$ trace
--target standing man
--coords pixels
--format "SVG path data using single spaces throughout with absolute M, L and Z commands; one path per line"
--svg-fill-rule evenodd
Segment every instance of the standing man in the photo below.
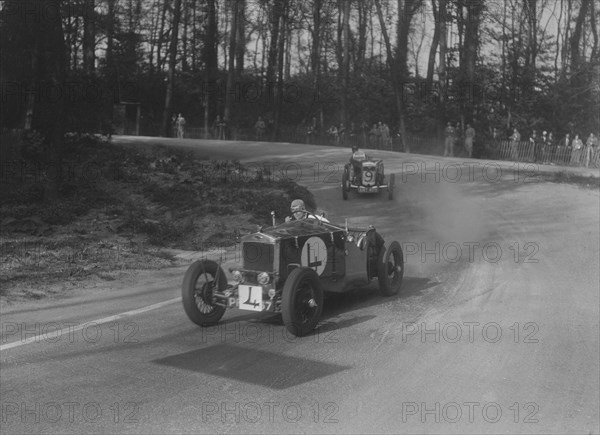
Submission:
M 179 112 L 176 123 L 177 125 L 177 138 L 184 138 L 186 121 L 184 117 Z
M 444 157 L 448 156 L 453 157 L 453 150 L 456 132 L 450 121 L 448 122 L 444 132 L 445 136 L 445 140 Z
M 571 159 L 570 163 L 573 164 L 579 165 L 581 163 L 581 159 L 583 150 L 583 143 L 578 134 L 575 134 L 575 136 L 572 142 L 572 150 Z
M 557 152 L 559 156 L 559 162 L 565 164 L 563 163 L 568 163 L 568 158 L 570 154 L 570 146 L 571 144 L 570 133 L 566 133 L 565 137 L 560 141 Z
M 464 145 L 467 152 L 469 158 L 473 157 L 472 156 L 473 147 L 473 143 L 476 133 L 475 129 L 469 124 L 467 124 L 465 132 L 465 138 Z
M 532 158 L 533 162 L 537 162 L 538 160 L 538 151 L 539 139 L 537 135 L 537 131 L 532 129 L 532 133 L 529 139 L 530 145 L 532 150 L 530 155 Z
M 521 140 L 521 135 L 517 128 L 513 128 L 513 133 L 510 137 L 511 143 L 510 142 L 511 152 L 511 159 L 515 161 L 519 161 L 519 154 L 518 150 L 519 144 Z
M 588 168 L 590 161 L 594 164 L 599 142 L 598 143 L 598 138 L 593 134 L 595 133 L 590 133 L 590 134 L 586 141 L 585 158 L 585 166 Z
M 258 141 L 262 140 L 265 130 L 266 126 L 260 115 L 255 125 L 256 139 Z

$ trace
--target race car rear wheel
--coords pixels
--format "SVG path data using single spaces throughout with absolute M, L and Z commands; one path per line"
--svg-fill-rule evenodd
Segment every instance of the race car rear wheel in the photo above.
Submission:
M 404 269 L 403 252 L 398 242 L 392 242 L 387 250 L 381 249 L 378 260 L 378 272 L 379 289 L 383 296 L 391 296 L 396 295 L 402 284 Z
M 349 180 L 349 171 L 347 167 L 345 167 L 342 176 L 342 195 L 344 200 L 348 200 Z
M 388 192 L 388 199 L 391 200 L 392 200 L 394 195 L 395 179 L 395 174 L 393 173 L 389 175 Z
M 287 330 L 292 334 L 296 336 L 303 336 L 313 331 L 319 320 L 322 311 L 323 301 L 323 293 L 318 276 L 314 270 L 306 268 L 295 268 L 289 275 L 286 280 L 283 288 L 282 301 L 282 318 Z
M 218 264 L 213 261 L 207 260 L 203 260 L 192 263 L 185 274 L 182 286 L 182 299 L 185 312 L 191 321 L 201 326 L 207 326 L 217 323 L 221 318 L 225 311 L 225 307 L 214 304 L 213 295 L 214 291 L 222 292 L 227 287 L 227 278 L 225 274 Z

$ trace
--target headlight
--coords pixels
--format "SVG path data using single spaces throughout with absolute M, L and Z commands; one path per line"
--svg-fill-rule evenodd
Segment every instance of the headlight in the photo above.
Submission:
M 244 279 L 243 275 L 240 271 L 234 270 L 232 273 L 232 279 L 238 283 L 243 283 Z
M 258 275 L 257 280 L 260 285 L 265 285 L 269 283 L 270 279 L 269 274 L 266 272 L 262 272 Z

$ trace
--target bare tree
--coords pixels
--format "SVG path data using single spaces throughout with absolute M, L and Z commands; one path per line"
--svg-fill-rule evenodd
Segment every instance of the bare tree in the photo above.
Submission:
M 380 0 L 375 0 L 375 4 L 380 24 L 382 34 L 384 39 L 387 55 L 387 60 L 390 70 L 391 80 L 396 102 L 396 104 L 399 120 L 400 133 L 404 147 L 405 152 L 410 152 L 409 146 L 406 140 L 406 136 L 404 116 L 404 110 L 402 96 L 398 78 L 401 76 L 396 59 L 394 57 L 381 6 Z
M 178 34 L 179 24 L 181 13 L 181 0 L 174 0 L 173 11 L 173 18 L 169 51 L 169 67 L 167 81 L 167 85 L 162 123 L 162 132 L 163 136 L 168 137 L 170 117 L 172 109 L 172 101 L 175 78 L 175 71 L 177 56 Z
M 95 17 L 95 0 L 85 0 L 83 14 L 84 31 L 83 38 L 83 63 L 84 71 L 89 74 L 95 72 L 95 50 L 96 46 L 95 41 L 96 34 Z
M 236 38 L 238 31 L 238 27 L 237 23 L 238 19 L 238 0 L 230 0 L 231 16 L 231 22 L 229 44 L 229 52 L 227 76 L 227 87 L 225 103 L 224 118 L 231 122 L 232 118 L 232 108 L 234 93 L 235 66 L 236 50 Z
M 341 115 L 341 119 L 346 127 L 348 123 L 348 96 L 349 74 L 349 43 L 350 31 L 349 27 L 350 9 L 350 1 L 343 1 L 342 5 L 343 5 L 342 13 L 343 17 L 343 52 L 342 75 L 342 96 Z

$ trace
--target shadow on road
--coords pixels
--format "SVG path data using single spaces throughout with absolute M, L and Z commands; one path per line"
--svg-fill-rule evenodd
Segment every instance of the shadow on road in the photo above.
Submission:
M 350 369 L 351 367 L 284 355 L 277 353 L 225 344 L 218 344 L 152 361 L 155 363 L 201 373 L 235 380 L 277 390 L 281 390 L 289 388 L 346 370 Z

